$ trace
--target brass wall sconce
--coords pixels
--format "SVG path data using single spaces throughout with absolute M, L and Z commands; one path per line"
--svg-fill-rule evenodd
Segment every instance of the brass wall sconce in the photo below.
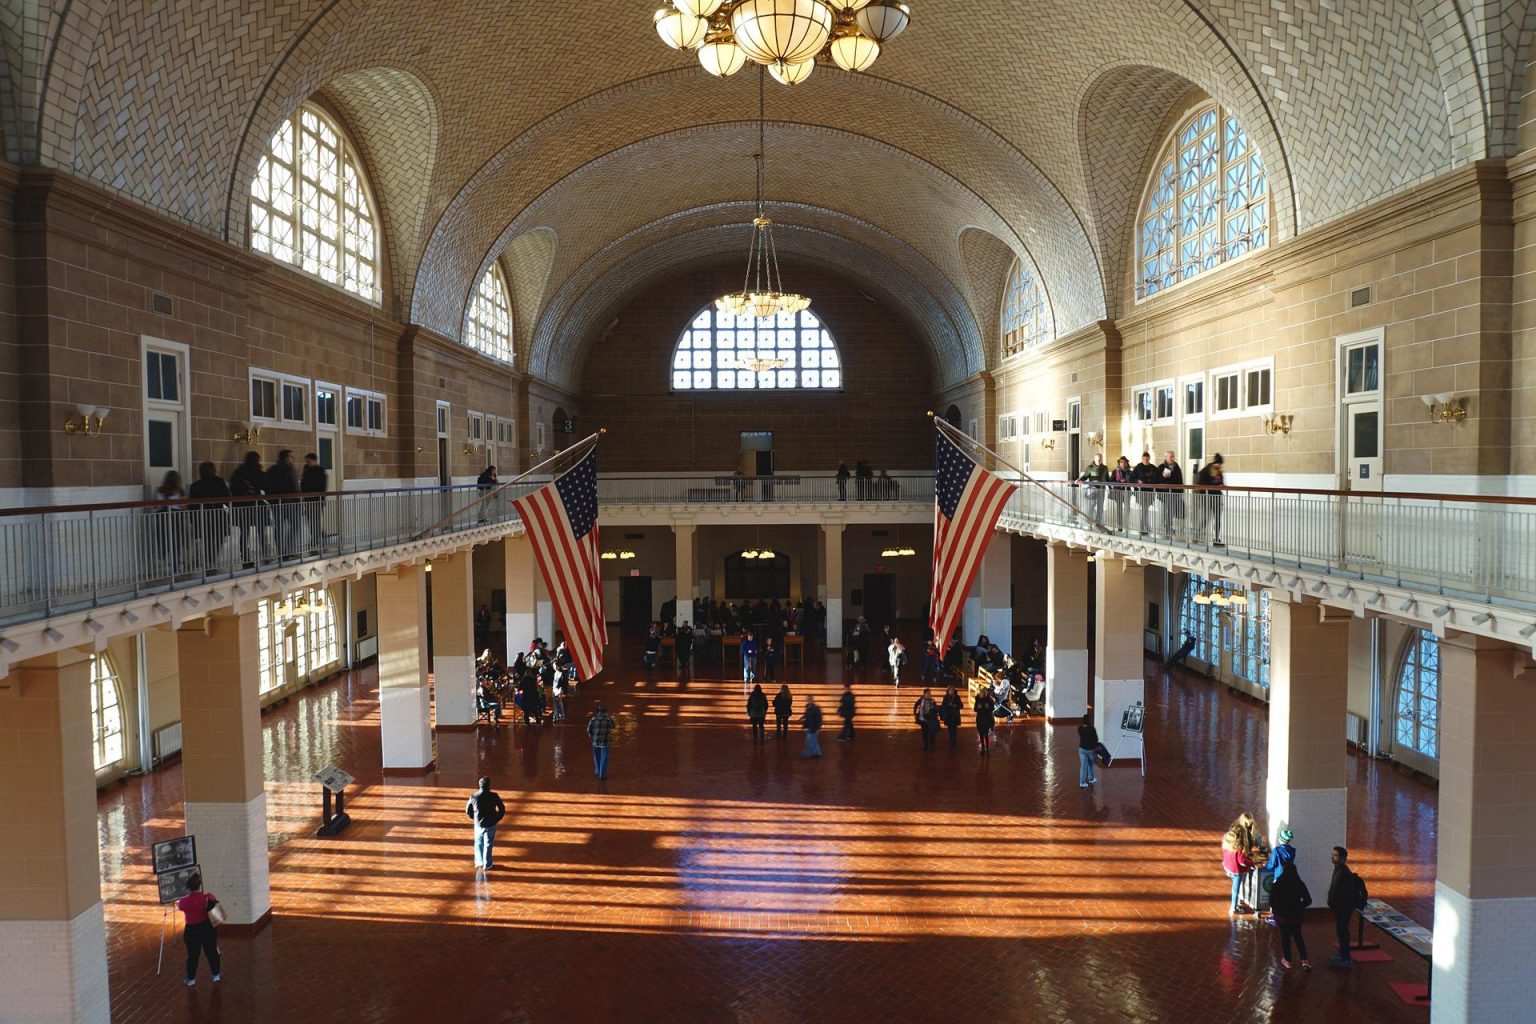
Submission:
M 232 436 L 232 440 L 243 443 L 249 446 L 254 446 L 260 443 L 261 431 L 259 427 L 252 425 L 241 431 L 236 431 Z
M 601 560 L 631 560 L 637 556 L 632 550 L 624 549 L 615 551 L 611 550 L 602 552 L 600 556 Z
M 101 435 L 105 419 L 109 412 L 109 408 L 89 406 L 79 403 L 76 407 L 79 414 L 78 419 L 72 417 L 67 419 L 64 425 L 64 429 L 67 434 L 79 433 L 87 437 L 97 437 Z
M 1292 414 L 1276 414 L 1263 419 L 1264 430 L 1271 434 L 1289 434 L 1292 427 L 1293 418 Z
M 1421 396 L 1421 400 L 1429 410 L 1429 422 L 1436 423 L 1463 422 L 1467 415 L 1467 398 L 1458 397 L 1451 393 L 1440 393 L 1438 394 Z
M 1103 450 L 1105 444 L 1105 440 L 1101 431 L 1090 431 L 1087 435 L 1087 440 L 1090 447 Z
M 1052 451 L 1056 446 L 1056 442 L 1054 438 L 1043 438 L 1038 442 L 1038 446 L 1043 450 Z
M 461 449 L 463 455 L 474 455 L 480 450 L 479 446 L 472 442 L 466 442 Z

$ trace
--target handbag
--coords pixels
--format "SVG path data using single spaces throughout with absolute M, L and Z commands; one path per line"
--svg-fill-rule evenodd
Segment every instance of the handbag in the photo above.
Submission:
M 227 912 L 221 904 L 215 901 L 211 901 L 207 908 L 207 918 L 210 924 L 216 928 L 223 925 L 227 919 Z

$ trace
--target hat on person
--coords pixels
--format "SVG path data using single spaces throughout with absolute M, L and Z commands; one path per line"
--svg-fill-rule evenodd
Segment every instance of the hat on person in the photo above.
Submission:
M 1224 462 L 1223 456 L 1219 452 L 1214 455 L 1212 461 L 1213 463 L 1219 465 L 1223 464 Z
M 1279 838 L 1282 843 L 1290 843 L 1293 838 L 1293 832 L 1288 829 L 1284 829 L 1279 832 Z

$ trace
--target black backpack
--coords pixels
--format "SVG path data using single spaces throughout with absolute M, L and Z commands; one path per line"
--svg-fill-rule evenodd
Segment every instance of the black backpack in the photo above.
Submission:
M 1354 905 L 1356 910 L 1363 910 L 1367 907 L 1368 901 L 1368 890 L 1365 882 L 1358 873 L 1351 872 L 1355 896 L 1355 901 Z

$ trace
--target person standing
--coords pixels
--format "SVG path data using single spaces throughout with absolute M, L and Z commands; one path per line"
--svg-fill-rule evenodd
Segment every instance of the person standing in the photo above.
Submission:
M 835 478 L 839 497 L 839 501 L 847 501 L 847 484 L 851 474 L 848 466 L 846 462 L 840 460 L 836 471 Z
M 323 495 L 328 491 L 328 473 L 320 464 L 316 453 L 310 453 L 306 455 L 298 489 L 309 497 L 304 498 L 303 510 L 304 530 L 309 547 L 310 557 L 316 557 L 323 546 Z
M 1100 741 L 1090 713 L 1084 715 L 1082 723 L 1077 727 L 1078 737 L 1078 750 L 1080 762 L 1080 788 L 1087 788 L 1097 782 L 1095 766 L 1095 751 Z
M 768 708 L 768 698 L 760 685 L 754 685 L 753 689 L 747 700 L 746 707 L 747 714 L 751 725 L 753 742 L 759 744 L 765 742 L 765 724 Z
M 1302 929 L 1304 911 L 1312 904 L 1312 898 L 1296 867 L 1292 866 L 1276 879 L 1271 889 L 1270 898 L 1272 914 L 1280 932 L 1282 944 L 1282 965 L 1286 970 L 1291 968 L 1291 953 L 1293 939 L 1304 970 L 1311 970 Z
M 204 556 L 204 569 L 210 569 L 214 567 L 230 531 L 229 506 L 230 490 L 217 473 L 213 461 L 203 461 L 198 468 L 199 478 L 189 488 L 189 498 L 199 501 L 195 520 Z
M 925 644 L 924 659 L 921 682 L 925 684 L 932 682 L 941 682 L 943 675 L 943 666 L 941 653 L 930 629 L 930 634 Z
M 1199 538 L 1203 540 L 1205 529 L 1208 523 L 1214 523 L 1213 547 L 1224 547 L 1221 539 L 1223 508 L 1223 497 L 1220 488 L 1224 486 L 1224 458 L 1219 452 L 1198 472 L 1196 481 L 1203 489 L 1198 493 L 1199 511 L 1196 528 Z
M 500 485 L 496 465 L 488 465 L 477 478 L 476 484 L 478 493 L 478 522 L 484 523 L 490 520 L 493 511 L 491 507 L 493 502 L 490 498 L 491 493 Z
M 505 813 L 505 807 L 502 800 L 491 788 L 491 780 L 487 777 L 480 777 L 476 792 L 467 800 L 466 813 L 474 825 L 474 864 L 477 869 L 488 870 L 493 867 L 493 847 L 497 828 Z
M 1108 483 L 1116 510 L 1116 529 L 1120 532 L 1125 532 L 1127 528 L 1126 513 L 1127 501 L 1136 481 L 1133 469 L 1128 458 L 1123 455 L 1118 458 L 1116 466 L 1109 473 Z
M 739 648 L 742 661 L 744 686 L 757 682 L 757 675 L 756 664 L 759 647 L 752 633 L 749 631 L 744 634 Z
M 676 666 L 680 674 L 690 671 L 693 648 L 694 632 L 689 622 L 685 621 L 677 629 L 675 641 L 675 650 Z
M 823 719 L 822 709 L 816 704 L 813 695 L 808 697 L 801 721 L 806 734 L 806 742 L 801 758 L 820 758 L 822 754 L 819 745 L 818 734 L 822 727 Z
M 856 711 L 856 702 L 851 683 L 845 681 L 844 689 L 839 702 L 837 713 L 844 723 L 837 737 L 838 741 L 849 741 L 854 739 L 854 719 Z
M 1221 856 L 1223 869 L 1228 876 L 1231 884 L 1229 916 L 1239 915 L 1240 897 L 1248 874 L 1254 868 L 1248 857 L 1248 837 L 1238 822 L 1234 824 L 1223 837 L 1221 848 Z
M 939 725 L 939 713 L 937 703 L 933 700 L 930 689 L 925 688 L 919 698 L 914 702 L 913 709 L 914 720 L 920 728 L 923 750 L 928 751 L 933 749 Z
M 1150 510 L 1155 497 L 1152 488 L 1159 478 L 1158 468 L 1152 464 L 1150 452 L 1143 451 L 1140 462 L 1133 468 L 1132 474 L 1137 490 L 1137 501 L 1139 509 L 1139 536 L 1147 536 L 1150 532 Z
M 1096 453 L 1092 461 L 1080 474 L 1079 481 L 1085 485 L 1089 516 L 1097 527 L 1104 530 L 1105 526 L 1103 518 L 1104 496 L 1109 479 L 1109 471 L 1102 454 Z
M 1159 481 L 1163 487 L 1162 506 L 1162 525 L 1165 536 L 1171 540 L 1180 532 L 1184 515 L 1183 475 L 1174 450 L 1167 450 L 1162 464 L 1157 468 Z
M 1327 904 L 1334 917 L 1339 952 L 1328 962 L 1331 967 L 1348 968 L 1352 967 L 1350 927 L 1354 913 L 1365 908 L 1367 895 L 1364 883 L 1347 864 L 1348 852 L 1344 846 L 1334 846 L 1331 859 L 1334 866 L 1327 896 Z
M 994 724 L 993 698 L 991 692 L 983 686 L 978 692 L 973 702 L 973 710 L 979 745 L 979 752 L 983 755 L 989 755 L 991 738 Z
M 772 682 L 777 680 L 777 673 L 780 656 L 779 651 L 775 644 L 774 638 L 770 635 L 765 639 L 763 647 L 763 657 L 767 681 Z
M 200 874 L 192 874 L 187 881 L 188 893 L 174 904 L 184 915 L 183 940 L 187 950 L 185 981 L 187 987 L 195 986 L 200 957 L 207 957 L 213 983 L 221 982 L 221 958 L 217 943 L 217 928 L 209 912 L 220 903 L 214 895 L 202 891 L 203 882 Z
M 241 464 L 230 476 L 229 489 L 233 498 L 238 499 L 234 504 L 233 513 L 244 569 L 254 568 L 255 561 L 264 558 L 266 528 L 269 521 L 268 511 L 263 503 L 255 499 L 263 494 L 266 484 L 266 475 L 261 466 L 260 453 L 248 450 Z M 254 533 L 254 544 L 250 535 Z
M 1289 829 L 1282 829 L 1278 834 L 1278 843 L 1271 852 L 1264 869 L 1271 873 L 1272 880 L 1278 882 L 1289 866 L 1294 865 L 1295 855 L 1295 849 L 1292 844 L 1293 832 Z
M 956 749 L 958 745 L 957 738 L 957 731 L 961 721 L 962 713 L 962 703 L 955 686 L 951 684 L 947 689 L 940 706 L 940 719 L 948 731 L 951 749 Z
M 299 494 L 299 479 L 292 449 L 283 449 L 278 452 L 277 461 L 267 470 L 265 491 L 268 495 L 280 497 L 274 504 L 274 541 L 279 562 L 286 557 L 296 557 L 299 553 L 299 545 L 295 542 L 300 532 L 298 519 L 299 509 L 295 504 L 293 496 Z
M 601 780 L 607 778 L 612 733 L 615 723 L 600 701 L 595 708 L 594 713 L 587 726 L 587 731 L 592 744 L 596 777 Z
M 787 737 L 792 711 L 792 696 L 786 683 L 780 689 L 773 699 L 773 707 L 776 720 L 776 736 Z
M 906 655 L 904 646 L 898 637 L 892 635 L 887 650 L 890 672 L 895 686 L 899 688 L 901 671 L 906 661 Z

